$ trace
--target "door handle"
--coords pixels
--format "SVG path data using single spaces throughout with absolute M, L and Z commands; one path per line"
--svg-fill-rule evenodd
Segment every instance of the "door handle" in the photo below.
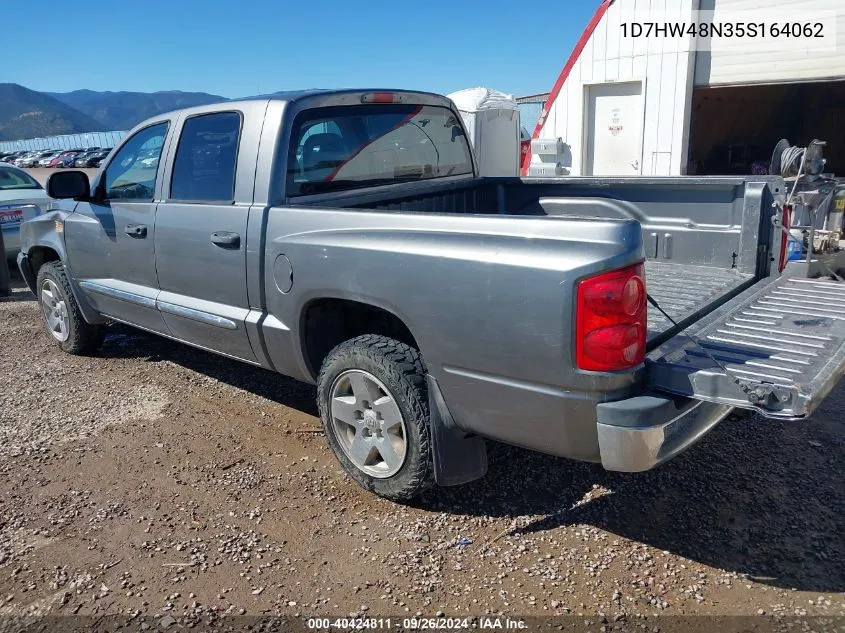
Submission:
M 224 231 L 216 232 L 211 234 L 211 242 L 216 245 L 225 248 L 230 248 L 232 249 L 239 248 L 240 244 L 240 235 L 236 233 Z
M 125 233 L 129 236 L 135 238 L 145 238 L 147 235 L 147 226 L 142 224 L 130 224 L 125 226 Z

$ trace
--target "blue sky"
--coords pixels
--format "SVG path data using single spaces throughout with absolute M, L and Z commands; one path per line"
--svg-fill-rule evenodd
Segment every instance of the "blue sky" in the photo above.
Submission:
M 82 2 L 27 2 L 4 0 L 3 23 L 20 25 L 21 33 L 38 34 L 36 39 L 22 38 L 6 54 L 1 81 L 19 83 L 31 89 L 62 92 L 76 89 L 149 91 L 168 90 L 202 91 L 232 97 L 303 88 L 382 87 L 413 88 L 443 93 L 481 85 L 520 95 L 548 91 L 600 0 L 553 0 L 546 2 L 443 0 L 344 0 L 86 0 Z

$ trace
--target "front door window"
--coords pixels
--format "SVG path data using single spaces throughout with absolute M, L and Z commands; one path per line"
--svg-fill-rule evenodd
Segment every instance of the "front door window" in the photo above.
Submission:
M 168 122 L 162 122 L 139 131 L 123 145 L 107 166 L 104 176 L 105 197 L 110 200 L 150 201 L 154 198 L 157 169 L 168 127 Z

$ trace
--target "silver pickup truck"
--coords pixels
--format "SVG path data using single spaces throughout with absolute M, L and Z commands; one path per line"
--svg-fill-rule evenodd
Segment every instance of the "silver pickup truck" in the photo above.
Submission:
M 50 176 L 48 192 L 64 206 L 24 223 L 19 268 L 40 303 L 49 335 L 66 353 L 92 353 L 102 341 L 106 324 L 116 321 L 314 384 L 327 440 L 346 472 L 362 486 L 389 499 L 408 499 L 434 483 L 453 486 L 482 476 L 488 468 L 484 437 L 628 472 L 650 469 L 687 448 L 738 406 L 779 420 L 805 419 L 835 383 L 845 364 L 845 283 L 784 275 L 786 244 L 779 224 L 787 191 L 777 177 L 565 179 L 479 178 L 459 113 L 447 98 L 409 91 L 313 91 L 284 98 L 235 101 L 159 115 L 139 125 L 114 149 L 91 184 L 83 172 L 63 171 Z

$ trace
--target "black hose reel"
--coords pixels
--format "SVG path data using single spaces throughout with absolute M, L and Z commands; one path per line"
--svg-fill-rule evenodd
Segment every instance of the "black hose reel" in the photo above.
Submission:
M 779 175 L 785 178 L 796 177 L 800 175 L 817 176 L 823 172 L 825 165 L 825 160 L 823 156 L 823 149 L 826 145 L 825 141 L 815 139 L 805 148 L 794 146 L 786 139 L 781 139 L 773 151 L 769 174 L 774 175 Z

